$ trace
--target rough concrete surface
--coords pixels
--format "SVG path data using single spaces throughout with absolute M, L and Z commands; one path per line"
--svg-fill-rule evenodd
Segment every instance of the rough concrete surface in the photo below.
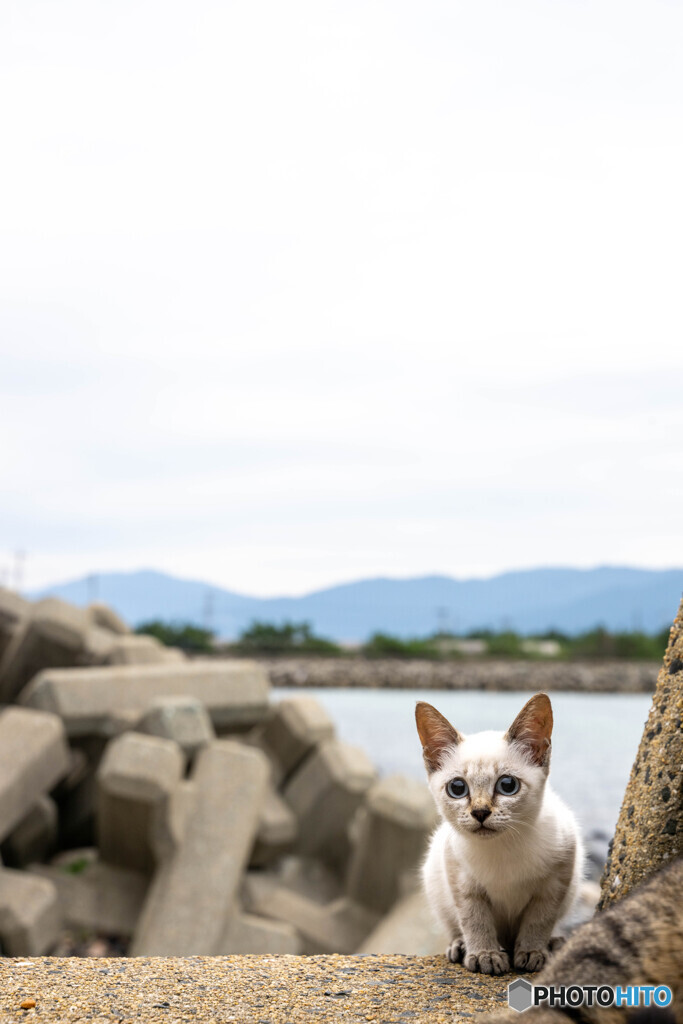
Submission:
M 603 909 L 652 875 L 668 860 L 683 853 L 683 601 L 671 630 L 669 643 L 659 675 L 652 705 L 624 797 L 612 847 L 602 879 L 602 897 L 598 908 Z
M 512 976 L 494 977 L 470 974 L 461 967 L 447 964 L 443 956 L 419 958 L 394 955 L 357 957 L 329 956 L 248 956 L 116 959 L 69 959 L 0 960 L 0 1021 L 4 1024 L 32 1021 L 59 1022 L 89 1021 L 93 1024 L 148 1024 L 221 1024 L 238 1021 L 247 1024 L 316 1024 L 320 1022 L 375 1022 L 379 1024 L 443 1024 L 470 1018 L 483 1011 L 492 1011 L 506 1004 L 506 990 Z M 35 1006 L 23 1011 L 22 1002 L 35 1000 Z
M 46 669 L 40 672 L 22 692 L 18 703 L 54 712 L 63 718 L 69 737 L 114 736 L 117 715 L 131 715 L 136 722 L 156 698 L 180 695 L 195 697 L 205 705 L 216 728 L 247 728 L 261 721 L 268 712 L 268 680 L 262 669 L 254 662 L 245 660 L 213 661 L 198 660 L 191 663 L 64 669 Z

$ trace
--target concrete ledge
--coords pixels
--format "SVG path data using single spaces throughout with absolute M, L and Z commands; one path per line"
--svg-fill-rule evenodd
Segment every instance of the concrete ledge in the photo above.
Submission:
M 434 1024 L 464 1020 L 479 1013 L 507 1006 L 507 986 L 515 975 L 493 978 L 469 973 L 462 968 L 448 964 L 443 956 L 421 958 L 395 955 L 340 956 L 255 956 L 107 959 L 50 958 L 0 960 L 0 1021 L 5 1024 L 35 1020 L 64 1023 L 82 1021 L 166 1024 L 224 1024 L 231 1021 L 247 1024 L 317 1024 L 321 1022 L 374 1022 L 378 1024 Z M 24 1000 L 35 1000 L 35 1008 L 21 1009 Z

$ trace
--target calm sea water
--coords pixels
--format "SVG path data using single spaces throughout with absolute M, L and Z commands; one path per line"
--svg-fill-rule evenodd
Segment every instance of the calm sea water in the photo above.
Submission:
M 554 788 L 573 809 L 586 834 L 597 831 L 609 836 L 613 833 L 625 788 L 651 703 L 651 695 L 551 693 L 554 715 L 553 750 L 550 777 Z M 493 729 L 506 730 L 531 693 L 452 692 L 437 690 L 286 689 L 278 687 L 273 696 L 314 695 L 328 711 L 335 722 L 340 738 L 364 749 L 383 776 L 397 773 L 421 779 L 425 777 L 420 746 L 414 723 L 414 707 L 417 700 L 424 700 L 434 705 L 463 733 Z

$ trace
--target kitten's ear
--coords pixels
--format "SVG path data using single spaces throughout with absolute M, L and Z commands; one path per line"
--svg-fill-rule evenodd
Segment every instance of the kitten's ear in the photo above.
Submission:
M 538 693 L 531 698 L 517 716 L 505 735 L 507 741 L 515 741 L 526 749 L 533 763 L 543 767 L 548 767 L 550 759 L 551 737 L 553 725 L 553 717 L 550 699 L 545 693 Z
M 440 767 L 442 756 L 446 749 L 460 743 L 463 738 L 442 714 L 428 703 L 420 701 L 416 706 L 415 712 L 417 728 L 423 749 L 423 756 L 428 772 L 433 772 Z

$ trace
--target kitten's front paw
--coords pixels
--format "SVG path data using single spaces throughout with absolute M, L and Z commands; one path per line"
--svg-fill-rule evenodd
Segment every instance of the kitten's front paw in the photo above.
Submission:
M 523 970 L 529 972 L 539 971 L 544 965 L 550 954 L 548 948 L 541 950 L 525 950 L 519 949 L 515 951 L 514 958 L 514 967 L 519 970 Z
M 445 955 L 448 960 L 453 963 L 459 963 L 462 961 L 465 954 L 465 946 L 462 939 L 454 939 L 448 947 L 447 947 Z
M 463 961 L 465 968 L 473 972 L 480 972 L 486 974 L 499 975 L 510 971 L 510 966 L 508 954 L 503 950 L 484 950 L 477 953 L 466 954 Z

